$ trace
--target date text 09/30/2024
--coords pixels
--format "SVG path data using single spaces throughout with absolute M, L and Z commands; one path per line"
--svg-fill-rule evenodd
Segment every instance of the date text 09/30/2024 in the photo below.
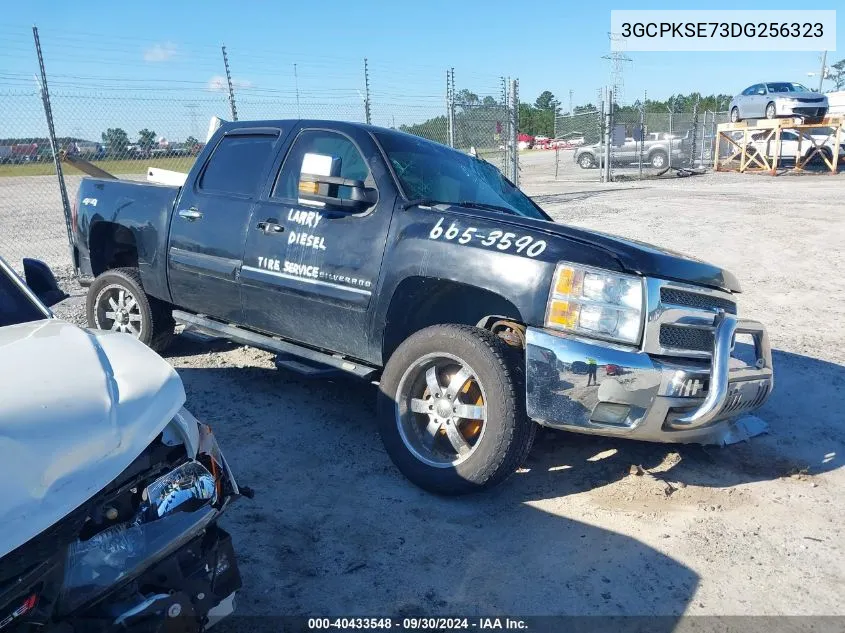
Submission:
M 523 619 L 494 617 L 455 618 L 441 617 L 406 617 L 402 618 L 380 617 L 360 618 L 309 618 L 307 622 L 307 630 L 381 630 L 414 631 L 473 630 L 510 630 L 529 631 L 528 625 Z

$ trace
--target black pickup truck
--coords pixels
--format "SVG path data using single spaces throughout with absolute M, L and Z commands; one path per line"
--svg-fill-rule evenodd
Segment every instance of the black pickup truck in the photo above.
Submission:
M 573 431 L 665 442 L 724 442 L 734 432 L 737 417 L 764 404 L 773 386 L 771 354 L 764 326 L 736 318 L 739 284 L 732 274 L 714 266 L 640 243 L 556 223 L 491 164 L 439 144 L 393 130 L 342 122 L 284 120 L 224 123 L 209 140 L 181 187 L 104 179 L 83 179 L 73 213 L 74 257 L 83 277 L 90 281 L 86 308 L 90 327 L 128 332 L 160 351 L 172 337 L 176 323 L 278 353 L 278 364 L 304 371 L 342 371 L 379 382 L 379 429 L 390 458 L 409 479 L 427 490 L 456 494 L 494 485 L 515 471 L 529 451 L 538 424 Z M 753 357 L 743 361 L 731 354 L 737 332 L 754 337 Z

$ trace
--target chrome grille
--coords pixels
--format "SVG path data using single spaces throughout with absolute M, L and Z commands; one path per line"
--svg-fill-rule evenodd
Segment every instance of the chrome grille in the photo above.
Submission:
M 715 311 L 721 309 L 730 314 L 737 314 L 736 302 L 721 297 L 709 295 L 705 295 L 669 287 L 663 287 L 660 291 L 660 298 L 662 303 Z
M 714 343 L 713 334 L 714 317 L 721 311 L 731 314 L 737 314 L 737 305 L 732 294 L 728 292 L 671 281 L 649 278 L 647 282 L 647 313 L 642 351 L 655 355 L 688 358 L 707 359 L 711 357 Z
M 671 348 L 685 350 L 693 350 L 703 352 L 708 352 L 712 350 L 714 345 L 714 332 L 711 330 L 671 325 L 660 325 L 659 341 L 661 346 L 665 348 Z

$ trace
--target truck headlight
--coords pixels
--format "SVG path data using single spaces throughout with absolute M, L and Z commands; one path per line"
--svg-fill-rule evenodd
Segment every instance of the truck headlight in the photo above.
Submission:
M 632 344 L 639 343 L 642 327 L 644 286 L 642 277 L 622 274 L 563 262 L 557 265 L 552 284 L 545 320 L 545 327 L 573 332 L 586 336 Z

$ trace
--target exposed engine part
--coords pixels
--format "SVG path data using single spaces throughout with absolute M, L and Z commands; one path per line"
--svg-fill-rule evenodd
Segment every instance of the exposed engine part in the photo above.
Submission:
M 491 331 L 502 339 L 511 346 L 524 349 L 526 344 L 525 331 L 526 333 L 526 326 L 516 322 L 508 320 L 497 320 L 491 326 Z

